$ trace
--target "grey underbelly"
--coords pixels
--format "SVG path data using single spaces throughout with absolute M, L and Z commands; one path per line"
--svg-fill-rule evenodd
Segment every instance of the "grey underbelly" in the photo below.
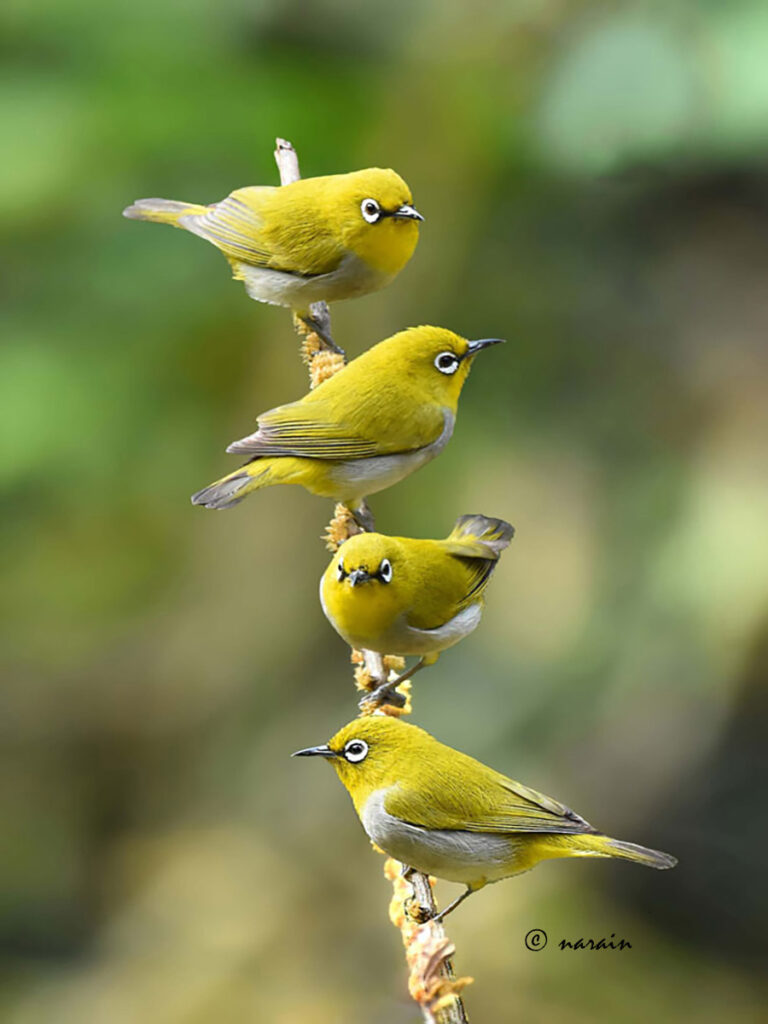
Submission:
M 415 451 L 346 461 L 337 463 L 332 470 L 331 475 L 341 500 L 355 500 L 389 487 L 433 459 L 441 452 L 452 436 L 455 420 L 454 414 L 445 409 L 443 430 L 440 435 L 433 443 Z
M 305 310 L 311 303 L 322 300 L 330 302 L 367 293 L 382 287 L 390 281 L 392 275 L 385 275 L 373 270 L 353 255 L 349 253 L 334 271 L 323 275 L 305 276 L 238 263 L 238 272 L 242 274 L 248 294 L 255 300 Z
M 438 452 L 429 452 L 426 448 L 415 452 L 353 460 L 337 464 L 332 471 L 332 476 L 340 494 L 350 498 L 367 495 L 389 487 L 420 467 L 435 456 Z
M 369 798 L 362 816 L 363 825 L 370 838 L 387 853 L 402 863 L 446 880 L 468 884 L 495 881 L 514 873 L 514 860 L 521 843 L 520 837 L 486 833 L 474 833 L 455 830 L 431 830 L 408 824 L 388 814 L 384 808 L 385 790 L 379 790 Z

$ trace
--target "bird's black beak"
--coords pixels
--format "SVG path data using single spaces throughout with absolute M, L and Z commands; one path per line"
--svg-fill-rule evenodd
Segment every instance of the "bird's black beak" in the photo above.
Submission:
M 500 343 L 504 343 L 505 339 L 493 338 L 489 338 L 483 339 L 469 341 L 466 356 L 471 357 L 475 355 L 479 352 L 489 347 Z
M 300 756 L 304 757 L 313 756 L 321 756 L 330 759 L 338 756 L 339 755 L 327 745 L 323 745 L 306 748 L 295 752 L 290 756 L 295 757 Z
M 372 578 L 370 574 L 364 569 L 355 569 L 348 574 L 348 581 L 353 588 L 359 584 L 366 582 Z
M 403 204 L 391 214 L 395 219 L 411 219 L 423 222 L 424 218 L 411 204 Z

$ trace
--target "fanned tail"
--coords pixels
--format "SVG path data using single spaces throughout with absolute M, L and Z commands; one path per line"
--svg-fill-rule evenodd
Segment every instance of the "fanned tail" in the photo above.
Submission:
M 455 547 L 457 553 L 465 556 L 491 559 L 495 561 L 509 544 L 514 535 L 514 529 L 507 521 L 478 514 L 468 514 L 459 517 L 447 539 L 448 543 Z
M 125 218 L 170 224 L 177 227 L 188 227 L 180 222 L 180 218 L 192 215 L 203 215 L 208 211 L 208 207 L 195 204 L 157 198 L 139 199 L 122 211 Z

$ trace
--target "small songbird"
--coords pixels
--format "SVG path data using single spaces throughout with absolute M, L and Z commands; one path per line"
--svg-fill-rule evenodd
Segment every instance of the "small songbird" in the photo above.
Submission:
M 442 919 L 471 894 L 489 883 L 527 871 L 543 860 L 578 856 L 609 857 L 627 860 L 658 869 L 672 868 L 677 862 L 671 855 L 604 836 L 566 806 L 507 777 L 476 760 L 437 741 L 424 730 L 392 717 L 376 715 L 354 720 L 342 728 L 327 744 L 298 751 L 292 756 L 322 756 L 330 761 L 351 797 L 365 831 L 373 843 L 408 868 L 466 885 L 467 889 L 434 919 Z
M 439 454 L 452 436 L 459 397 L 475 355 L 502 339 L 467 340 L 446 329 L 424 326 L 405 330 L 373 346 L 298 401 L 266 412 L 258 418 L 259 431 L 230 445 L 226 451 L 250 456 L 249 461 L 241 468 L 193 495 L 192 503 L 216 509 L 230 508 L 252 491 L 277 484 L 300 484 L 312 493 L 337 500 L 357 511 L 359 522 L 368 526 L 363 506 L 365 497 L 401 480 Z
M 426 540 L 388 536 L 373 532 L 356 534 L 343 543 L 323 575 L 320 586 L 321 605 L 328 620 L 350 646 L 383 654 L 420 655 L 420 661 L 397 679 L 384 684 L 363 700 L 404 702 L 396 687 L 424 666 L 434 664 L 442 651 L 459 642 L 477 627 L 483 611 L 485 590 L 502 551 L 509 545 L 515 530 L 505 521 L 478 515 L 462 515 L 445 540 Z
M 162 199 L 140 199 L 122 212 L 128 218 L 169 224 L 193 232 L 220 248 L 231 265 L 234 278 L 243 281 L 249 296 L 259 301 L 290 307 L 314 330 L 318 331 L 332 344 L 319 323 L 310 316 L 310 304 L 322 300 L 329 302 L 354 297 L 382 288 L 394 278 L 410 259 L 417 244 L 421 214 L 414 208 L 410 189 L 403 179 L 391 169 L 371 168 L 350 173 L 302 179 L 282 187 L 252 186 L 236 190 L 220 202 L 207 206 Z

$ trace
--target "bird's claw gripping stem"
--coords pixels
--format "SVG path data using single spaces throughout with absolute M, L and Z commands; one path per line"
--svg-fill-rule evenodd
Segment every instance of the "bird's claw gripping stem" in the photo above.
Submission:
M 405 695 L 399 692 L 396 688 L 398 680 L 391 682 L 386 682 L 380 685 L 374 690 L 367 694 L 360 700 L 359 704 L 360 710 L 373 711 L 385 704 L 400 708 L 404 707 L 407 699 Z
M 375 528 L 375 523 L 373 514 L 365 500 L 357 507 L 350 509 L 355 520 L 358 525 L 363 532 L 374 532 Z
M 299 317 L 309 332 L 314 332 L 328 349 L 344 357 L 346 352 L 335 343 L 330 331 L 330 318 L 327 307 L 323 304 L 314 304 L 309 314 Z

